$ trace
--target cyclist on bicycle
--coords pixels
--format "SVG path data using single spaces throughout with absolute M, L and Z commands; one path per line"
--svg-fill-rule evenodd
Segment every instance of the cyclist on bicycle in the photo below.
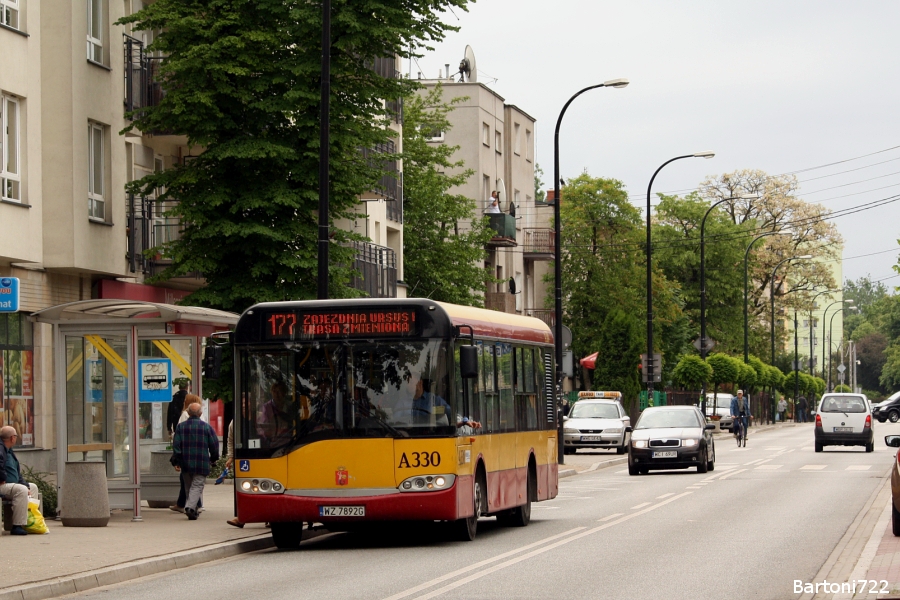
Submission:
M 749 406 L 743 395 L 743 390 L 737 390 L 737 396 L 732 398 L 730 410 L 732 418 L 734 419 L 734 434 L 736 438 L 741 431 L 737 428 L 742 425 L 744 439 L 748 438 L 748 424 Z

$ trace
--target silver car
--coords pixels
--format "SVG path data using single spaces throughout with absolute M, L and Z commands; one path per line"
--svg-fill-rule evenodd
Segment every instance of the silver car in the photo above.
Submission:
M 630 420 L 619 401 L 613 400 L 582 399 L 574 404 L 568 416 L 564 418 L 564 454 L 574 454 L 578 448 L 615 448 L 618 455 L 627 452 L 629 435 L 625 428 L 630 426 Z

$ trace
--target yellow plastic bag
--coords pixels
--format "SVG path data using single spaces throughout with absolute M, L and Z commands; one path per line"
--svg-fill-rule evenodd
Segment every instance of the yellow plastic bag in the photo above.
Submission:
M 39 501 L 29 498 L 28 505 L 28 513 L 26 525 L 23 527 L 28 534 L 47 534 L 49 531 L 44 519 L 39 509 Z

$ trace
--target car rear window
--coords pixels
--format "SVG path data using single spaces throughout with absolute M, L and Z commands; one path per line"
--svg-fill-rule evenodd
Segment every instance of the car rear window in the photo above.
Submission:
M 701 427 L 696 415 L 693 411 L 681 410 L 659 410 L 657 411 L 645 411 L 641 416 L 635 429 L 665 428 L 672 428 L 689 427 L 694 428 Z
M 620 417 L 617 407 L 611 404 L 589 403 L 578 402 L 573 407 L 569 417 L 572 418 L 595 418 L 616 419 Z
M 844 396 L 834 396 L 823 399 L 821 408 L 821 412 L 860 413 L 866 412 L 865 402 L 860 397 Z

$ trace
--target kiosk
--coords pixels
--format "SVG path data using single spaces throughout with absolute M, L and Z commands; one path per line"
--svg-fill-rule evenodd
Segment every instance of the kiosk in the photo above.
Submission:
M 195 394 L 202 396 L 201 358 L 204 339 L 215 333 L 229 330 L 238 320 L 237 314 L 212 309 L 132 300 L 101 299 L 80 301 L 47 308 L 31 315 L 33 321 L 53 324 L 54 377 L 59 503 L 64 518 L 65 514 L 64 482 L 67 462 L 92 461 L 105 463 L 110 509 L 133 509 L 133 520 L 141 520 L 141 472 L 150 473 L 152 453 L 166 450 L 170 443 L 165 421 L 166 409 L 174 394 L 173 384 L 180 380 L 190 380 Z

